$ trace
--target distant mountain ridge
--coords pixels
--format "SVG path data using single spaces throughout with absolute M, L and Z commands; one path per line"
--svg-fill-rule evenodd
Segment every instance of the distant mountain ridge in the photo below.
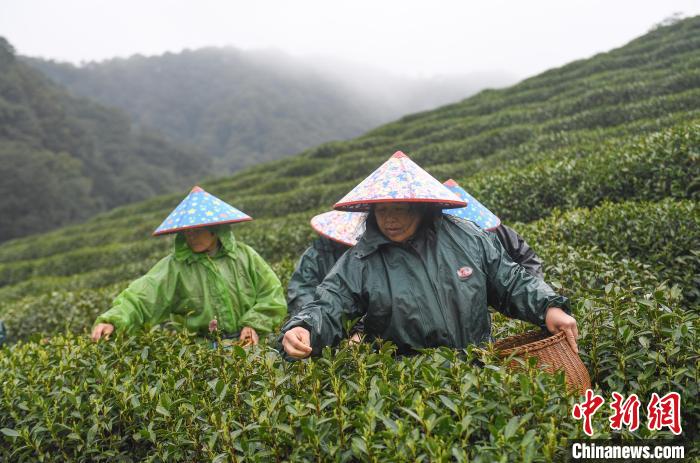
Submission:
M 234 49 L 219 50 L 210 48 L 176 54 L 169 53 L 155 57 L 134 56 L 127 59 L 114 59 L 77 67 L 69 64 L 27 59 L 29 63 L 74 93 L 125 110 L 137 125 L 152 128 L 174 141 L 195 146 L 218 160 L 217 170 L 233 171 L 262 161 L 280 158 L 325 141 L 354 137 L 377 124 L 378 119 L 366 113 L 347 96 L 338 94 L 337 89 L 311 71 L 276 68 L 265 61 L 252 59 L 244 53 Z
M 24 60 L 74 93 L 126 111 L 139 126 L 156 129 L 171 140 L 194 146 L 217 159 L 217 172 L 232 171 L 261 162 L 285 157 L 324 142 L 352 138 L 378 125 L 406 114 L 460 100 L 481 89 L 514 82 L 515 78 L 504 73 L 487 73 L 461 77 L 414 81 L 345 63 L 298 59 L 274 50 L 242 51 L 231 47 L 217 48 L 212 47 L 148 57 L 137 55 L 129 58 L 87 63 L 80 66 L 31 58 Z

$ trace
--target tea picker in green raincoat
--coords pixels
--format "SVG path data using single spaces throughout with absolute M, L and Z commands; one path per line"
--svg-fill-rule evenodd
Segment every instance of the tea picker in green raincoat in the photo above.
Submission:
M 319 235 L 301 257 L 291 277 L 287 290 L 288 309 L 291 316 L 296 315 L 306 303 L 313 301 L 316 288 L 323 280 L 340 257 L 349 249 L 356 244 L 364 232 L 367 213 L 361 212 L 329 211 L 313 217 L 310 225 Z M 465 208 L 447 209 L 443 213 L 469 220 L 477 225 L 480 229 L 494 233 L 512 260 L 524 267 L 527 272 L 540 279 L 544 279 L 542 260 L 516 231 L 500 222 L 499 218 L 463 189 L 454 180 L 449 179 L 444 185 L 468 204 Z M 360 342 L 359 334 L 364 331 L 362 319 L 349 332 L 352 342 Z
M 111 334 L 114 330 L 132 333 L 145 325 L 155 325 L 170 320 L 181 323 L 188 331 L 205 334 L 212 323 L 227 336 L 237 336 L 254 344 L 258 343 L 258 335 L 274 332 L 287 313 L 281 282 L 266 262 L 250 247 L 236 240 L 229 224 L 252 220 L 252 218 L 196 186 L 190 193 L 154 232 L 154 236 L 173 233 L 177 233 L 172 253 L 157 263 L 147 274 L 131 283 L 113 302 L 112 308 L 97 318 L 92 333 L 92 339 L 96 341 Z
M 366 337 L 389 340 L 396 344 L 400 353 L 412 353 L 421 348 L 443 346 L 460 348 L 489 341 L 491 333 L 490 305 L 508 316 L 525 320 L 554 332 L 564 331 L 571 346 L 576 351 L 577 322 L 571 317 L 568 300 L 558 295 L 543 281 L 533 276 L 512 261 L 497 238 L 463 219 L 443 214 L 441 209 L 465 207 L 466 203 L 401 153 L 397 153 L 335 205 L 336 210 L 369 212 L 364 233 L 355 246 L 341 257 L 317 289 L 313 300 L 287 322 L 282 329 L 282 345 L 287 355 L 293 358 L 302 358 L 319 353 L 324 346 L 335 345 L 344 338 L 343 319 L 365 318 Z

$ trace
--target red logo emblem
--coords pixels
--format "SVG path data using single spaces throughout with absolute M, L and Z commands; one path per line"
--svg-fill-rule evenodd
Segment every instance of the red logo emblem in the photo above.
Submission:
M 473 271 L 471 267 L 463 267 L 459 269 L 458 269 L 457 273 L 458 277 L 462 280 L 464 280 L 468 278 L 472 275 Z

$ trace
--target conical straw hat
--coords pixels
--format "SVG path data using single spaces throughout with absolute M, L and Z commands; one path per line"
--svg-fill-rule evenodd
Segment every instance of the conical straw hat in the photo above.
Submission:
M 216 197 L 208 193 L 196 185 L 187 196 L 168 216 L 154 232 L 154 236 L 173 233 L 189 229 L 254 220 L 251 217 Z
M 314 230 L 321 235 L 334 241 L 350 246 L 354 246 L 365 230 L 365 221 L 368 213 L 358 212 L 330 211 L 317 215 L 311 219 L 311 225 Z
M 410 159 L 402 152 L 398 151 L 389 159 L 339 201 L 334 205 L 334 209 L 352 212 L 359 211 L 369 211 L 372 204 L 392 202 L 406 202 L 429 203 L 441 208 L 452 208 L 463 207 L 467 204 Z
M 467 206 L 462 208 L 446 210 L 445 214 L 456 216 L 473 222 L 481 228 L 487 231 L 492 231 L 499 227 L 501 223 L 500 219 L 482 204 L 458 185 L 456 181 L 450 179 L 443 184 L 461 198 L 467 202 Z

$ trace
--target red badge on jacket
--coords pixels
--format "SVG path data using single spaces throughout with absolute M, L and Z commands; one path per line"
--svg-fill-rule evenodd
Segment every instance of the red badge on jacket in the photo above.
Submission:
M 468 278 L 472 275 L 473 271 L 471 267 L 463 267 L 459 269 L 458 269 L 457 273 L 458 277 L 462 280 L 466 280 Z

